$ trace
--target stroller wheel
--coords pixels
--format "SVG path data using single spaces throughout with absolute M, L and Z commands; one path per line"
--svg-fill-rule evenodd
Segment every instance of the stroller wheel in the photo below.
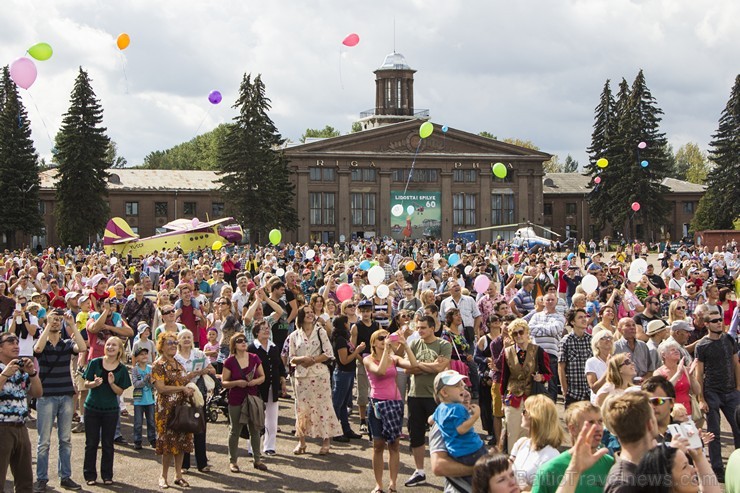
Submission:
M 217 422 L 219 414 L 217 409 L 212 409 L 207 412 L 207 418 L 209 422 L 213 423 Z

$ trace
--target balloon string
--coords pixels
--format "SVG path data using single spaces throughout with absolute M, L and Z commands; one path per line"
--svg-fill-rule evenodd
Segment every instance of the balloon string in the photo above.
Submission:
M 413 175 L 416 158 L 419 152 L 422 139 L 420 139 L 417 145 L 417 147 L 413 158 L 411 167 L 407 181 L 404 191 L 404 197 L 406 193 L 410 182 Z
M 208 116 L 209 116 L 211 109 L 212 111 L 212 105 L 207 111 L 196 130 L 195 134 L 196 134 L 197 136 L 198 132 Z
M 339 74 L 340 86 L 342 90 L 344 89 L 343 85 L 342 74 L 342 48 L 340 45 L 339 54 Z
M 47 137 L 49 140 L 51 146 L 54 147 L 54 144 L 50 136 L 50 133 L 43 116 L 30 91 L 31 90 L 25 90 L 31 100 L 38 113 L 41 120 L 43 126 L 46 132 Z M 21 121 L 20 112 L 19 113 L 19 129 L 21 125 Z
M 129 85 L 126 72 L 125 62 L 125 58 L 122 52 L 119 52 L 120 59 L 121 61 L 122 69 L 124 77 L 126 90 L 126 94 L 129 94 Z

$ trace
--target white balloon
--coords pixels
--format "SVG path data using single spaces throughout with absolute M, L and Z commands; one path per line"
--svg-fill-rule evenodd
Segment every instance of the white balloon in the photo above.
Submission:
M 285 272 L 283 268 L 279 268 L 276 270 L 276 274 L 278 277 L 282 277 L 285 273 Z
M 408 215 L 413 215 L 413 214 L 415 211 L 415 209 L 413 205 L 409 205 L 407 208 L 407 211 Z
M 111 266 L 112 265 L 116 265 L 118 262 L 118 258 L 116 257 L 111 257 L 109 262 Z
M 586 293 L 590 294 L 597 290 L 599 282 L 597 278 L 591 274 L 587 274 L 581 281 L 581 285 Z
M 403 207 L 401 204 L 397 204 L 392 207 L 391 212 L 393 216 L 397 217 L 402 215 L 403 213 Z
M 365 297 L 369 299 L 373 297 L 375 293 L 375 289 L 372 285 L 368 284 L 364 286 L 363 286 L 361 290 L 361 292 Z
M 368 271 L 368 282 L 373 286 L 377 286 L 381 284 L 385 278 L 385 271 L 382 266 L 377 265 L 373 267 Z
M 471 265 L 469 265 L 465 267 L 464 271 L 466 275 L 469 275 L 472 270 L 473 270 L 473 266 Z
M 389 288 L 386 284 L 382 284 L 377 287 L 376 291 L 376 295 L 381 299 L 385 299 L 389 296 L 390 292 Z
M 646 260 L 641 258 L 638 258 L 633 261 L 630 267 L 630 270 L 636 270 L 634 271 L 641 273 L 639 274 L 644 274 L 647 270 L 647 265 L 648 265 Z
M 631 268 L 628 273 L 627 276 L 630 281 L 636 283 L 640 281 L 643 274 L 634 268 Z
M 306 251 L 305 256 L 306 259 L 312 259 L 315 257 L 316 253 L 313 249 L 310 249 Z
M 441 254 L 439 253 L 435 253 L 433 257 L 434 260 L 439 260 L 441 258 Z

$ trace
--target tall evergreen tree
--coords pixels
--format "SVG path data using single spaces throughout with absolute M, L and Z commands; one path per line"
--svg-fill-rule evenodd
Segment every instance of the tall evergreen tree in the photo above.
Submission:
M 83 245 L 95 240 L 96 235 L 102 232 L 107 222 L 109 214 L 107 181 L 109 176 L 107 169 L 110 164 L 109 155 L 110 140 L 106 134 L 106 128 L 102 127 L 103 110 L 91 86 L 91 81 L 87 73 L 80 67 L 71 95 L 69 111 L 63 116 L 62 126 L 56 137 L 56 157 L 58 168 L 55 213 L 57 217 L 58 234 L 62 243 L 77 245 Z
M 561 172 L 568 173 L 575 173 L 578 171 L 579 165 L 578 161 L 573 158 L 569 153 L 566 157 L 564 162 L 561 168 Z
M 245 74 L 241 83 L 239 96 L 233 107 L 239 110 L 239 114 L 220 143 L 218 160 L 221 188 L 228 209 L 250 232 L 253 241 L 263 240 L 268 229 L 295 230 L 298 226 L 298 217 L 294 206 L 294 186 L 290 181 L 288 162 L 281 149 L 284 140 L 267 114 L 271 101 L 265 96 L 265 87 L 259 74 L 252 80 L 251 75 Z
M 5 233 L 8 248 L 16 248 L 16 232 L 35 234 L 41 232 L 43 222 L 39 209 L 39 187 L 40 183 L 38 161 L 38 157 L 31 138 L 30 122 L 7 66 L 2 69 L 0 80 L 0 186 L 3 192 L 3 198 L 0 202 L 0 232 Z
M 714 165 L 707 177 L 708 188 L 704 199 L 700 201 L 698 210 L 692 227 L 695 231 L 705 229 L 732 229 L 734 221 L 740 217 L 740 163 L 740 75 L 738 75 L 725 108 L 720 115 L 718 128 L 710 144 L 709 157 Z M 704 218 L 700 222 L 697 218 Z

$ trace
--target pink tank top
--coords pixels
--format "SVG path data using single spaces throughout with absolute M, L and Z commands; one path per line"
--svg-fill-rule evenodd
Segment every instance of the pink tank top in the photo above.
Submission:
M 369 396 L 370 398 L 380 400 L 400 400 L 401 398 L 397 388 L 396 380 L 397 370 L 394 362 L 391 362 L 386 370 L 385 375 L 381 376 L 369 371 L 367 373 L 371 388 Z

